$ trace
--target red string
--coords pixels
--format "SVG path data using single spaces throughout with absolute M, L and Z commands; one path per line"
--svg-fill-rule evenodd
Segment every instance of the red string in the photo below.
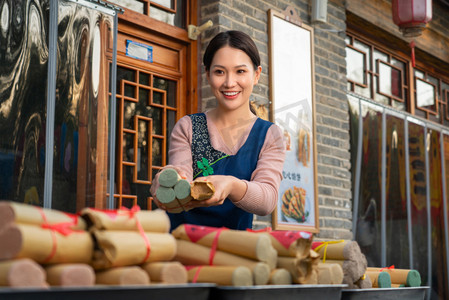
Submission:
M 200 272 L 202 268 L 202 266 L 198 266 L 196 271 L 192 280 L 192 283 L 196 283 L 198 279 Z
M 129 209 L 125 207 L 121 208 L 121 209 L 129 214 L 129 218 L 134 218 L 136 222 L 136 225 L 138 229 L 140 234 L 144 240 L 146 247 L 146 254 L 144 258 L 141 263 L 145 263 L 150 255 L 150 251 L 151 247 L 150 248 L 150 243 L 141 224 L 140 220 L 136 217 L 136 213 L 140 211 L 140 207 L 138 205 L 134 205 L 131 209 Z
M 209 260 L 209 265 L 213 265 L 213 260 L 217 250 L 218 242 L 219 235 L 220 235 L 222 231 L 228 229 L 224 227 L 220 227 L 222 228 L 218 228 L 215 235 L 211 248 Z
M 393 269 L 396 267 L 393 265 L 389 266 L 391 267 L 387 267 L 381 268 L 379 272 L 381 272 L 385 270 Z
M 57 242 L 55 230 L 51 229 L 50 230 L 52 238 L 52 249 L 48 257 L 43 260 L 42 263 L 46 263 L 52 259 L 56 253 L 57 247 Z M 45 228 L 44 226 L 48 226 L 48 228 L 50 228 L 50 224 L 49 226 L 48 221 L 44 212 L 42 208 L 41 207 L 37 207 L 38 210 L 43 218 L 44 224 L 42 224 L 42 227 Z

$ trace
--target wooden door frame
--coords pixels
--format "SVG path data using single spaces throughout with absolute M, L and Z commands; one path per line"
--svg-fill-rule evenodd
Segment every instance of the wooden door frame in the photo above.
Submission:
M 124 13 L 119 15 L 118 20 L 119 31 L 121 31 L 121 27 L 129 28 L 131 25 L 134 30 L 131 35 L 139 34 L 136 30 L 152 34 L 156 36 L 184 44 L 186 47 L 186 55 L 187 61 L 185 73 L 186 79 L 186 104 L 185 108 L 180 108 L 176 119 L 180 118 L 185 114 L 189 114 L 198 112 L 199 102 L 199 97 L 198 93 L 199 87 L 199 69 L 198 60 L 199 54 L 198 41 L 189 39 L 187 29 L 181 28 L 167 24 L 140 13 L 127 9 Z M 198 25 L 199 15 L 199 11 L 198 0 L 187 0 L 187 5 L 186 28 L 188 24 Z

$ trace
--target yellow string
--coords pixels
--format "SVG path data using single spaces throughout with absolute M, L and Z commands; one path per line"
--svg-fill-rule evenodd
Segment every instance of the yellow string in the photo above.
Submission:
M 327 248 L 329 244 L 336 244 L 341 243 L 346 241 L 344 240 L 339 240 L 335 241 L 328 241 L 322 242 L 322 244 L 318 246 L 314 249 L 315 252 L 319 252 L 321 248 L 326 247 L 324 248 L 323 259 L 323 263 L 325 263 L 326 256 L 327 252 Z
M 365 274 L 359 279 L 364 280 L 366 279 L 366 274 Z

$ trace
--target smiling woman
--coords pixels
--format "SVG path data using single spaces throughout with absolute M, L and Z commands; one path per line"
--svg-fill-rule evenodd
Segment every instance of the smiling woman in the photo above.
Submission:
M 253 40 L 245 33 L 238 31 L 228 31 L 220 33 L 212 39 L 205 52 L 203 60 L 209 85 L 217 101 L 217 107 L 208 111 L 183 117 L 178 122 L 173 130 L 170 142 L 169 165 L 164 168 L 175 168 L 180 175 L 190 180 L 207 180 L 215 186 L 215 193 L 208 199 L 201 201 L 192 201 L 184 206 L 185 212 L 170 215 L 172 229 L 184 223 L 245 230 L 252 227 L 253 214 L 262 215 L 270 214 L 275 208 L 279 186 L 282 176 L 282 167 L 284 162 L 285 152 L 281 130 L 276 125 L 258 118 L 250 109 L 249 99 L 254 87 L 258 82 L 262 71 L 258 50 Z M 156 176 L 150 192 L 154 195 L 158 187 L 158 175 Z M 165 209 L 155 196 L 154 201 L 160 208 Z M 203 172 L 198 168 L 208 165 L 208 172 Z

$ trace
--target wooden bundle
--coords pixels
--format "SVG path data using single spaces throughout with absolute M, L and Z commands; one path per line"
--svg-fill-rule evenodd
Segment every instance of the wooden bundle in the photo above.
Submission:
M 78 216 L 58 211 L 20 203 L 7 201 L 0 201 L 0 230 L 11 223 L 16 223 L 34 225 L 40 226 L 44 224 L 54 225 L 57 224 L 65 224 L 69 229 L 76 230 L 86 230 L 86 224 L 83 219 Z
M 188 241 L 178 239 L 176 240 L 177 246 L 177 250 L 175 260 L 180 262 L 184 265 L 210 265 L 233 266 L 246 266 L 252 271 L 254 279 L 254 284 L 259 285 L 267 284 L 269 280 L 271 270 L 267 263 L 260 262 L 222 251 L 219 250 L 215 251 L 209 247 Z
M 172 260 L 176 253 L 176 243 L 174 237 L 168 233 L 146 232 L 118 231 L 97 231 L 92 231 L 96 241 L 97 249 L 94 254 L 92 265 L 95 269 L 102 269 L 114 267 L 137 265 L 148 262 L 167 261 Z
M 17 287 L 22 287 L 45 288 L 49 286 L 46 282 L 46 274 L 43 268 L 38 264 L 32 260 L 27 258 L 22 258 L 24 259 L 19 259 L 3 261 L 0 261 L 0 286 Z
M 165 233 L 168 233 L 170 229 L 170 221 L 165 211 L 159 209 L 143 211 L 133 208 L 130 210 L 125 209 L 111 210 L 99 210 L 90 208 L 86 208 L 81 211 L 81 215 L 86 219 L 91 228 L 99 230 L 124 230 L 135 231 L 139 230 L 139 226 L 145 231 Z
M 1 229 L 0 234 L 0 260 L 8 260 L 16 258 L 29 258 L 39 263 L 45 264 L 64 263 L 88 263 L 91 261 L 93 249 L 93 243 L 91 235 L 85 231 L 76 231 L 65 234 L 59 232 L 56 228 L 52 229 L 49 228 L 45 229 L 38 226 L 12 223 Z
M 372 287 L 375 288 L 391 288 L 391 279 L 390 274 L 386 272 L 372 271 L 367 271 L 366 274 L 370 279 L 372 283 Z
M 312 234 L 308 232 L 298 231 L 272 231 L 268 232 L 273 246 L 277 252 L 279 256 L 292 257 L 297 257 L 304 258 L 309 256 L 312 243 Z
M 172 261 L 168 262 L 158 262 L 146 263 L 142 265 L 142 269 L 144 269 L 148 274 L 150 278 L 152 283 L 171 284 L 183 284 L 188 282 L 187 272 L 184 266 L 180 263 L 176 261 Z
M 317 275 L 317 268 L 319 260 L 319 255 L 315 252 L 313 250 L 309 250 L 309 256 L 305 258 L 295 257 L 279 256 L 277 264 L 278 268 L 283 268 L 289 271 L 292 276 L 292 280 L 294 283 L 305 284 L 316 284 L 318 280 Z
M 378 268 L 371 267 L 367 268 L 367 272 L 385 272 L 389 274 L 391 279 L 391 285 L 402 285 L 408 287 L 417 287 L 421 286 L 421 279 L 420 274 L 417 270 L 409 269 L 384 268 Z
M 165 206 L 168 212 L 173 213 L 179 213 L 183 211 L 187 211 L 183 206 L 192 200 L 191 193 L 191 188 L 190 183 L 186 180 L 181 178 L 181 177 L 174 168 L 166 168 L 161 171 L 158 175 L 158 181 L 160 185 L 156 191 L 156 196 L 159 201 Z
M 251 271 L 248 267 L 242 266 L 193 266 L 187 268 L 189 282 L 200 283 L 214 283 L 218 285 L 229 286 L 253 286 L 253 275 Z
M 270 237 L 268 234 L 257 234 L 248 231 L 234 230 L 223 228 L 218 228 L 205 226 L 201 226 L 186 224 L 184 224 L 177 227 L 172 233 L 175 238 L 197 243 L 204 246 L 211 247 L 216 247 L 216 249 L 255 260 L 268 263 L 270 265 L 274 268 L 275 263 L 277 259 L 277 254 L 272 245 Z
M 366 258 L 361 251 L 357 241 L 341 240 L 342 241 L 334 241 L 316 242 L 312 243 L 312 249 L 319 253 L 323 260 L 323 263 L 330 264 L 338 264 L 342 267 L 343 273 L 343 284 L 348 284 L 348 286 L 355 288 L 369 288 L 371 281 L 366 278 L 367 261 Z
M 292 277 L 289 271 L 285 269 L 279 268 L 271 271 L 270 275 L 269 284 L 274 285 L 285 285 L 292 284 Z
M 150 284 L 150 279 L 148 275 L 144 270 L 139 267 L 135 266 L 129 266 L 123 267 L 112 268 L 102 271 L 96 272 L 96 284 L 115 285 L 146 285 Z
M 319 263 L 318 266 L 318 284 L 342 284 L 343 282 L 343 270 L 341 265 L 339 264 L 333 263 Z
M 55 265 L 46 266 L 45 270 L 47 275 L 47 279 L 48 283 L 52 286 L 70 286 L 74 287 L 91 286 L 95 285 L 95 273 L 93 269 L 90 265 L 84 264 L 55 264 Z

